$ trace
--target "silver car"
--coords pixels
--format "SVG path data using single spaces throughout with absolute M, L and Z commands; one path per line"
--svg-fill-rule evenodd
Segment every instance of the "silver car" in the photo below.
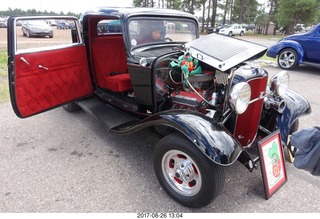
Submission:
M 49 38 L 53 38 L 53 31 L 51 27 L 43 20 L 26 20 L 28 21 L 24 21 L 22 25 L 23 36 L 31 37 L 35 36 L 44 37 L 49 36 Z

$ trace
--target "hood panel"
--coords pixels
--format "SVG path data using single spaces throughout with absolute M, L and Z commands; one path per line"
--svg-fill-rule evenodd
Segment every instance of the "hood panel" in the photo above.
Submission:
M 241 63 L 250 59 L 255 59 L 263 56 L 267 49 L 267 47 L 261 45 L 246 41 L 230 37 L 224 36 L 217 34 L 212 34 L 199 38 L 186 44 L 185 43 L 185 48 L 191 52 L 193 57 L 222 71 L 225 71 Z

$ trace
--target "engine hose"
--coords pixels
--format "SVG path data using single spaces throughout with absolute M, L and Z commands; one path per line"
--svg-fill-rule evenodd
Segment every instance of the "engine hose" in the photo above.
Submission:
M 214 105 L 213 105 L 208 101 L 200 94 L 196 91 L 189 81 L 188 82 L 187 80 L 188 84 L 193 91 L 204 101 L 209 105 L 214 107 Z

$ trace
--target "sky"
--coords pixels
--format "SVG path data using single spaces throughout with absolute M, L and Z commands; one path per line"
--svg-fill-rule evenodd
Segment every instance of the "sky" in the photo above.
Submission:
M 13 9 L 17 8 L 22 10 L 33 9 L 44 11 L 44 10 L 58 12 L 62 11 L 66 13 L 68 12 L 81 13 L 92 8 L 100 6 L 111 6 L 124 7 L 128 7 L 132 6 L 132 0 L 2 0 L 0 4 L 0 11 L 7 10 L 9 8 Z
M 42 11 L 47 10 L 48 12 L 53 11 L 58 13 L 62 11 L 65 13 L 70 12 L 78 13 L 82 13 L 92 8 L 100 6 L 111 6 L 124 7 L 128 7 L 132 6 L 132 0 L 2 0 L 0 4 L 0 11 L 4 11 L 9 8 L 14 9 L 16 8 L 24 10 L 30 9 L 34 9 Z M 257 0 L 261 3 L 267 0 Z

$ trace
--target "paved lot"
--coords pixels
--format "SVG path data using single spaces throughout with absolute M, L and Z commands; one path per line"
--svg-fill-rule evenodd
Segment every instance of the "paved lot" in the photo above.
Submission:
M 0 104 L 0 176 L 0 212 L 210 212 L 320 212 L 320 179 L 305 171 L 296 169 L 292 164 L 287 163 L 288 181 L 272 198 L 266 201 L 263 197 L 263 189 L 261 176 L 259 168 L 250 174 L 239 162 L 226 170 L 226 178 L 225 187 L 221 195 L 209 206 L 199 209 L 188 209 L 178 204 L 166 195 L 158 183 L 152 169 L 152 154 L 154 146 L 158 139 L 148 131 L 143 131 L 134 135 L 120 136 L 109 132 L 84 112 L 68 113 L 60 108 L 26 119 L 20 119 L 15 116 L 9 103 Z M 301 127 L 308 127 L 319 124 L 319 101 L 314 92 L 319 89 L 320 77 L 315 69 L 303 68 L 303 71 L 291 72 L 291 86 L 300 91 L 310 100 L 314 111 L 312 115 L 301 118 Z M 279 70 L 272 67 L 265 67 L 273 73 Z
M 0 212 L 105 212 L 109 213 L 122 212 L 197 212 L 212 213 L 257 212 L 261 213 L 300 212 L 311 212 L 320 213 L 320 178 L 313 176 L 305 171 L 296 169 L 292 164 L 286 163 L 288 178 L 288 182 L 267 201 L 263 196 L 263 187 L 260 168 L 250 173 L 241 164 L 237 163 L 226 169 L 226 178 L 224 190 L 216 200 L 205 208 L 197 209 L 186 208 L 173 201 L 161 188 L 153 172 L 152 161 L 153 148 L 159 139 L 147 130 L 132 135 L 122 136 L 108 132 L 105 128 L 82 111 L 75 113 L 68 113 L 60 108 L 26 119 L 20 119 L 15 116 L 9 103 L 0 104 Z M 301 66 L 299 70 L 290 72 L 290 87 L 304 95 L 310 102 L 313 108 L 313 113 L 309 116 L 301 118 L 300 122 L 301 128 L 320 124 L 320 103 L 318 97 L 320 85 L 320 74 L 319 69 Z M 266 66 L 271 75 L 281 70 L 273 67 Z

